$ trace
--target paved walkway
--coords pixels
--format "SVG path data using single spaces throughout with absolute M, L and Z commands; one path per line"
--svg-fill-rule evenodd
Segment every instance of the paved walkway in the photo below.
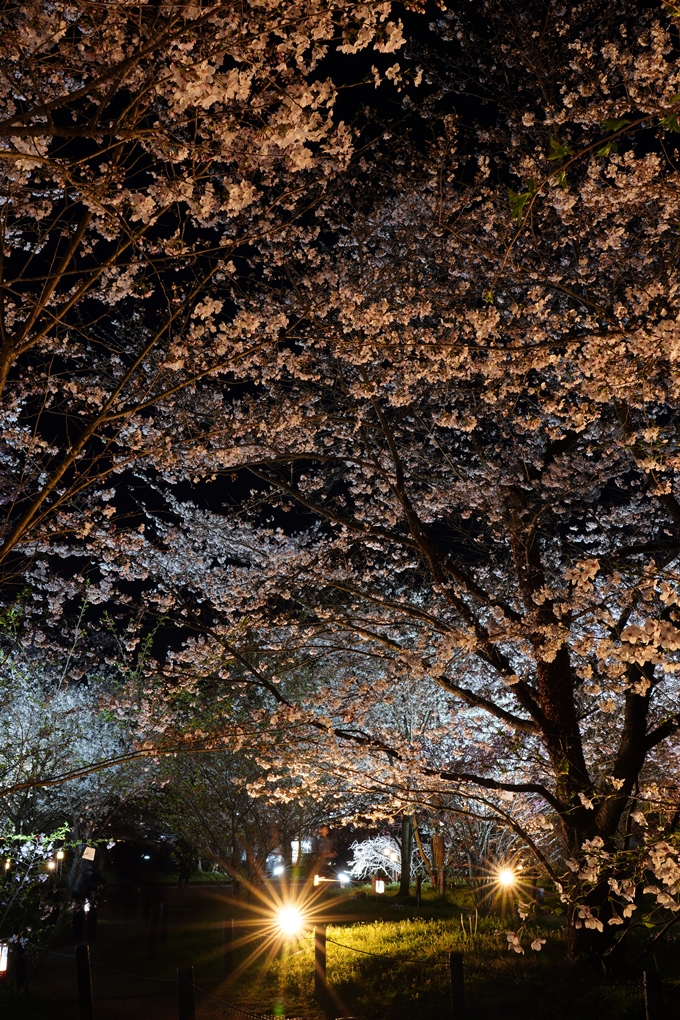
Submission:
M 194 965 L 196 984 L 222 998 L 226 991 L 220 980 L 222 936 L 222 918 L 229 915 L 229 902 L 220 886 L 197 885 L 186 887 L 111 888 L 107 890 L 99 910 L 96 936 L 90 945 L 95 1020 L 176 1020 L 178 1015 L 176 971 L 178 966 Z M 27 993 L 11 1004 L 3 1003 L 1 1008 L 5 1020 L 79 1020 L 74 937 L 67 931 L 38 962 Z M 238 1016 L 210 997 L 196 993 L 197 1020 L 214 1020 Z M 166 925 L 158 924 L 155 947 L 150 936 L 150 911 L 159 909 L 161 903 L 165 903 Z

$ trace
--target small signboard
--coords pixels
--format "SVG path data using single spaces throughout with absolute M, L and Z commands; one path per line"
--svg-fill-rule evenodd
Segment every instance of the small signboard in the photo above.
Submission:
M 94 847 L 86 847 L 82 855 L 82 859 L 92 861 L 95 859 L 95 855 L 96 851 Z

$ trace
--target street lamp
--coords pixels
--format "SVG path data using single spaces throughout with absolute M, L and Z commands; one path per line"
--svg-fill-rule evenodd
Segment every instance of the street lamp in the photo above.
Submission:
M 500 885 L 505 888 L 510 888 L 516 884 L 516 876 L 514 870 L 508 867 L 504 867 L 499 870 L 497 876 L 497 880 Z
M 300 910 L 294 905 L 288 904 L 279 908 L 276 915 L 276 924 L 281 934 L 287 937 L 292 937 L 301 933 L 304 926 L 304 918 Z
M 5 980 L 8 968 L 8 960 L 9 944 L 6 942 L 0 942 L 0 979 Z

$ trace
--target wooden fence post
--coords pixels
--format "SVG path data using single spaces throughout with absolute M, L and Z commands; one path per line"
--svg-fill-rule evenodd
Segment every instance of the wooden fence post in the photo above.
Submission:
M 158 929 L 158 910 L 151 907 L 149 915 L 148 955 L 149 958 L 154 958 L 156 954 L 156 949 Z
M 178 992 L 179 1020 L 195 1020 L 194 974 L 194 970 L 192 966 L 182 967 L 177 969 Z
M 645 971 L 643 974 L 646 1020 L 661 1020 L 661 978 L 658 972 Z
M 327 993 L 327 984 L 326 963 L 327 959 L 326 942 L 326 925 L 317 925 L 314 930 L 315 934 L 315 964 L 314 985 L 315 997 L 318 999 L 324 999 Z
M 445 863 L 445 846 L 442 834 L 434 834 L 431 839 L 432 853 L 433 869 L 436 873 L 438 890 L 441 896 L 445 896 L 445 873 L 444 869 Z
M 14 962 L 14 973 L 15 985 L 17 992 L 22 992 L 27 988 L 28 982 L 28 962 L 25 948 L 20 939 L 15 943 Z
M 234 919 L 223 920 L 223 975 L 231 975 L 234 970 Z
M 464 1015 L 465 1011 L 463 956 L 463 952 L 449 952 L 449 971 L 451 1003 L 451 1014 L 452 1020 L 456 1020 Z
M 80 1020 L 93 1020 L 94 1015 L 93 1010 L 92 988 L 89 945 L 79 945 L 75 950 L 80 1016 Z
M 87 942 L 91 942 L 95 939 L 97 927 L 97 908 L 95 904 L 90 904 L 90 908 L 86 915 L 85 930 Z

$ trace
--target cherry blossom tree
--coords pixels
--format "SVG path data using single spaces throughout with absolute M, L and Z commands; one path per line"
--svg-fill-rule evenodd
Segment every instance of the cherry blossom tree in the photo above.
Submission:
M 244 301 L 256 330 L 270 320 L 272 292 L 295 328 L 273 364 L 242 371 L 256 386 L 221 409 L 208 444 L 188 451 L 181 470 L 205 477 L 216 471 L 253 477 L 252 534 L 240 527 L 241 554 L 235 563 L 226 552 L 197 603 L 182 610 L 202 634 L 204 654 L 233 662 L 232 628 L 261 626 L 277 665 L 239 665 L 293 718 L 298 700 L 276 683 L 286 640 L 301 655 L 337 655 L 335 692 L 322 684 L 308 738 L 319 755 L 321 720 L 340 760 L 356 755 L 352 779 L 367 771 L 409 805 L 417 766 L 430 799 L 438 783 L 462 796 L 534 804 L 537 832 L 555 827 L 589 892 L 571 899 L 573 930 L 602 928 L 618 908 L 616 866 L 588 872 L 592 846 L 629 848 L 637 816 L 652 812 L 659 837 L 674 829 L 677 771 L 662 766 L 677 750 L 677 553 L 678 547 L 676 362 L 679 310 L 672 272 L 678 251 L 677 96 L 680 83 L 674 31 L 662 10 L 595 17 L 597 3 L 569 16 L 552 13 L 533 37 L 523 7 L 508 26 L 492 23 L 493 50 L 458 11 L 442 18 L 438 31 L 451 41 L 452 66 L 432 57 L 430 76 L 460 87 L 466 59 L 474 53 L 483 87 L 497 99 L 497 120 L 473 129 L 458 110 L 433 108 L 433 140 L 426 153 L 406 145 L 350 178 L 344 198 L 324 207 L 333 239 L 310 246 L 270 239 L 286 269 Z M 448 693 L 451 706 L 430 738 L 407 742 L 380 714 L 400 684 L 417 681 Z M 283 530 L 262 531 L 262 504 L 268 504 Z M 352 657 L 381 663 L 377 672 L 348 664 Z M 207 539 L 187 531 L 183 540 L 207 547 Z
M 380 873 L 391 877 L 392 881 L 398 881 L 401 869 L 402 849 L 401 845 L 395 837 L 386 834 L 370 837 L 361 841 L 354 841 L 350 847 L 353 853 L 353 858 L 350 864 L 350 873 L 353 878 L 361 880 L 369 879 L 373 874 Z M 422 863 L 416 855 L 412 853 L 410 863 L 410 875 L 411 879 L 415 878 L 416 874 L 423 869 Z
M 186 754 L 162 760 L 156 772 L 156 782 L 146 800 L 146 809 L 176 835 L 195 848 L 202 858 L 210 861 L 231 879 L 236 894 L 251 898 L 266 877 L 267 862 L 277 854 L 287 865 L 291 864 L 291 844 L 297 840 L 298 846 L 338 810 L 332 798 L 309 795 L 301 783 L 286 782 L 287 777 L 279 772 L 271 775 L 246 753 L 216 752 L 212 754 Z M 267 795 L 272 786 L 278 791 L 275 799 Z
M 677 908 L 678 290 L 672 267 L 678 262 L 680 194 L 677 165 L 679 72 L 674 8 L 610 7 L 594 0 L 572 11 L 480 2 L 440 14 L 426 38 L 408 48 L 387 79 L 404 105 L 398 138 L 394 116 L 360 153 L 329 116 L 330 84 L 306 84 L 304 114 L 294 114 L 310 156 L 291 154 L 288 103 L 300 81 L 298 59 L 312 61 L 315 45 L 298 50 L 294 29 L 275 27 L 283 39 L 282 91 L 263 91 L 267 105 L 258 121 L 247 89 L 241 123 L 223 140 L 223 108 L 213 96 L 233 70 L 215 9 L 181 8 L 202 41 L 185 50 L 187 35 L 178 28 L 172 67 L 190 61 L 192 87 L 155 64 L 144 81 L 166 81 L 170 95 L 125 103 L 106 145 L 134 163 L 118 189 L 114 155 L 101 173 L 112 193 L 104 216 L 83 201 L 83 237 L 96 230 L 113 259 L 86 255 L 82 271 L 69 268 L 78 227 L 42 257 L 65 261 L 61 286 L 42 299 L 23 246 L 13 286 L 36 311 L 21 319 L 63 345 L 54 349 L 56 372 L 66 358 L 89 362 L 95 343 L 69 318 L 84 280 L 96 309 L 123 287 L 117 336 L 131 347 L 67 373 L 59 420 L 67 423 L 63 458 L 49 440 L 43 458 L 57 457 L 49 471 L 33 456 L 43 429 L 28 428 L 24 405 L 45 422 L 38 395 L 50 391 L 47 379 L 19 399 L 8 453 L 14 493 L 28 457 L 37 467 L 20 505 L 12 497 L 6 546 L 36 558 L 24 574 L 47 585 L 47 564 L 65 555 L 94 556 L 104 565 L 96 598 L 110 599 L 136 584 L 128 641 L 139 641 L 144 613 L 171 620 L 182 637 L 147 661 L 150 755 L 180 739 L 196 751 L 244 747 L 271 769 L 285 756 L 290 775 L 350 785 L 355 794 L 374 797 L 375 817 L 437 809 L 448 797 L 491 811 L 531 846 L 543 866 L 561 884 L 569 909 L 574 951 L 581 935 L 649 910 L 645 896 L 669 917 Z M 110 483 L 74 518 L 58 516 L 89 483 L 131 464 L 146 487 L 136 501 L 134 527 L 119 523 Z M 402 41 L 385 5 L 362 7 L 344 49 L 373 44 L 387 52 Z M 75 118 L 95 138 L 102 130 L 107 92 Z M 177 145 L 180 170 L 153 178 L 163 145 Z M 124 217 L 121 254 L 98 224 Z M 27 163 L 51 156 L 11 150 L 20 174 L 42 172 Z M 279 49 L 263 47 L 255 66 L 273 74 Z M 260 8 L 244 43 L 260 54 Z M 97 405 L 71 441 L 72 424 L 91 399 Z M 417 106 L 406 69 L 428 89 Z M 100 314 L 81 301 L 89 337 Z M 184 172 L 189 199 L 167 196 Z M 140 254 L 130 239 L 150 215 Z M 146 287 L 154 287 L 166 304 L 143 303 Z M 128 712 L 139 712 L 138 691 L 128 691 Z M 220 193 L 220 211 L 207 200 L 209 184 Z M 121 132 L 141 110 L 131 141 Z M 185 207 L 201 231 L 182 227 Z M 219 183 L 202 166 L 224 165 Z M 147 117 L 161 142 L 147 140 Z
M 21 839 L 33 833 L 50 833 L 64 826 L 72 845 L 85 845 L 89 839 L 103 838 L 113 818 L 131 798 L 138 797 L 151 778 L 148 770 L 133 752 L 143 735 L 138 716 L 134 726 L 111 710 L 111 698 L 120 680 L 112 669 L 98 671 L 93 662 L 93 653 L 78 648 L 82 635 L 77 631 L 66 658 L 60 645 L 53 647 L 41 632 L 32 633 L 33 640 L 23 644 L 21 620 L 16 615 L 4 617 L 2 631 L 2 675 L 0 681 L 1 716 L 0 723 L 0 831 L 5 839 Z M 96 762 L 107 763 L 110 767 L 97 771 Z M 80 681 L 74 684 L 74 672 Z
M 307 219 L 353 154 L 353 131 L 332 113 L 338 89 L 317 69 L 326 54 L 393 53 L 403 45 L 402 21 L 390 17 L 391 3 L 316 2 L 278 3 L 54 3 L 33 0 L 5 5 L 0 24 L 0 162 L 2 178 L 2 303 L 0 309 L 0 392 L 2 396 L 2 564 L 4 601 L 8 602 L 27 559 L 45 542 L 80 539 L 87 555 L 88 537 L 114 524 L 112 476 L 207 441 L 197 403 L 216 410 L 221 405 L 224 374 L 249 357 L 263 356 L 285 337 L 288 325 L 282 312 L 274 309 L 265 330 L 257 330 L 233 301 L 251 272 L 263 272 L 259 251 L 262 241 Z

